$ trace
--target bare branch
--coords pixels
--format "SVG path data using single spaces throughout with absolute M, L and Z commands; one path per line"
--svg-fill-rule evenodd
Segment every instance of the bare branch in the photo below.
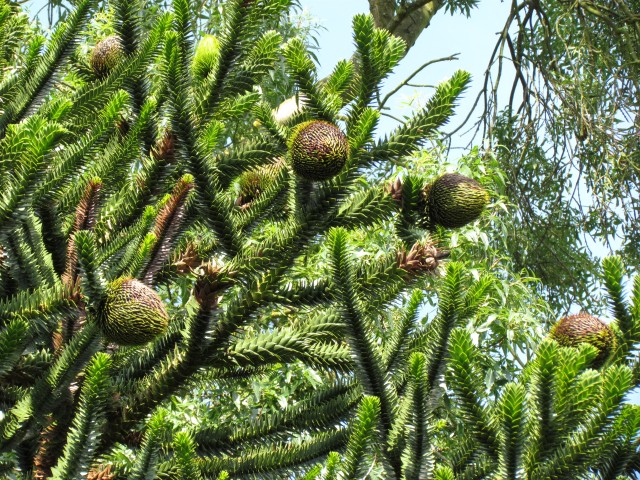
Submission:
M 458 59 L 459 52 L 450 56 L 431 60 L 425 63 L 418 68 L 410 75 L 387 94 L 379 104 L 379 108 L 382 109 L 388 100 L 403 87 L 409 85 L 409 82 L 419 73 L 427 67 L 433 64 L 445 61 L 459 60 Z

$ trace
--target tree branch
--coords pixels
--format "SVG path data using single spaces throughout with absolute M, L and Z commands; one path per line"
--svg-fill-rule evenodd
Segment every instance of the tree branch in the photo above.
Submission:
M 395 13 L 395 0 L 369 0 L 369 10 L 374 19 L 375 25 L 379 28 L 386 28 L 393 21 Z
M 443 4 L 442 0 L 420 0 L 409 5 L 396 15 L 390 24 L 385 27 L 394 35 L 403 39 L 407 45 L 407 51 L 412 47 L 423 30 L 429 26 L 432 19 Z
M 427 67 L 433 64 L 445 61 L 449 61 L 458 60 L 459 52 L 450 56 L 436 59 L 426 62 L 418 68 L 410 75 L 387 94 L 379 104 L 379 108 L 382 109 L 388 100 L 403 87 L 409 85 L 409 82 L 418 74 Z

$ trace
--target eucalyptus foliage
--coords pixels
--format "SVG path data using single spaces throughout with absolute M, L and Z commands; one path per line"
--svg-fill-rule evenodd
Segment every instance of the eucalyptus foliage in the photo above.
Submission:
M 638 411 L 622 402 L 640 378 L 634 349 L 640 338 L 640 283 L 637 279 L 628 305 L 622 263 L 615 257 L 605 263 L 605 276 L 620 346 L 601 370 L 589 369 L 594 348 L 564 349 L 548 339 L 537 348 L 548 307 L 529 302 L 530 324 L 508 315 L 524 311 L 523 299 L 532 298 L 525 279 L 490 261 L 497 244 L 482 240 L 481 222 L 453 234 L 424 221 L 423 188 L 436 171 L 397 170 L 391 179 L 371 172 L 410 158 L 447 123 L 470 78 L 461 70 L 439 85 L 430 100 L 394 131 L 377 135 L 380 111 L 372 106 L 380 85 L 405 54 L 405 41 L 376 26 L 371 16 L 359 15 L 352 21 L 358 60 L 339 61 L 328 80 L 320 82 L 306 41 L 276 29 L 293 6 L 290 0 L 229 0 L 212 19 L 219 42 L 216 60 L 206 78 L 195 76 L 191 61 L 202 33 L 213 33 L 211 23 L 195 16 L 193 3 L 177 0 L 144 18 L 143 1 L 117 0 L 107 5 L 81 0 L 45 40 L 27 25 L 17 5 L 1 4 L 0 27 L 18 37 L 2 48 L 0 91 L 0 469 L 7 478 L 379 478 L 614 478 L 638 473 Z M 98 322 L 110 281 L 130 276 L 161 293 L 171 320 L 167 331 L 146 345 L 127 347 L 107 342 Z M 341 126 L 351 149 L 344 169 L 331 180 L 312 183 L 295 177 L 288 163 L 287 140 L 296 124 L 319 118 Z M 119 35 L 125 55 L 104 79 L 93 77 L 85 58 L 97 38 L 84 32 L 90 17 L 108 8 L 109 32 Z M 270 89 L 280 74 L 304 101 L 304 108 L 283 122 L 273 113 L 280 99 Z M 250 196 L 238 195 L 247 173 L 268 172 L 270 181 Z M 471 169 L 493 192 L 494 170 Z

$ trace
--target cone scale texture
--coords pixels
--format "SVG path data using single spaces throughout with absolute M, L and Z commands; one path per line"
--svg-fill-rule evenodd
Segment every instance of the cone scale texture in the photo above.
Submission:
M 346 137 L 337 126 L 325 121 L 309 121 L 296 126 L 289 140 L 289 151 L 293 170 L 299 176 L 310 181 L 320 181 L 330 179 L 339 173 L 345 165 L 349 152 L 349 145 Z
M 479 217 L 489 201 L 489 196 L 485 189 L 475 180 L 456 173 L 442 175 L 426 188 L 425 192 L 428 214 L 431 221 L 446 228 L 458 228 L 474 221 Z
M 91 66 L 97 77 L 102 79 L 107 76 L 110 72 L 120 61 L 124 54 L 123 48 L 119 36 L 112 35 L 98 42 L 91 53 L 90 62 Z
M 582 343 L 587 343 L 592 345 L 598 349 L 599 353 L 594 362 L 598 365 L 604 362 L 616 345 L 615 336 L 611 328 L 605 323 L 597 317 L 584 313 L 570 315 L 559 320 L 551 329 L 551 337 L 563 346 L 570 347 L 575 347 Z
M 123 278 L 113 281 L 107 288 L 107 292 L 98 319 L 101 330 L 108 341 L 122 345 L 140 345 L 151 341 L 167 330 L 169 318 L 163 303 L 155 291 L 138 280 L 131 278 Z

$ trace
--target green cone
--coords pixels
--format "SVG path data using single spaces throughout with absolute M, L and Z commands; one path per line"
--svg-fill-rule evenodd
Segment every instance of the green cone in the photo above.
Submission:
M 339 173 L 345 165 L 349 152 L 349 145 L 346 137 L 336 125 L 328 122 L 315 120 L 302 123 L 295 128 L 289 140 L 289 152 L 292 168 L 297 175 L 305 179 L 313 181 L 320 181 L 330 179 Z
M 193 59 L 192 64 L 193 73 L 196 78 L 201 79 L 205 79 L 215 67 L 218 61 L 220 47 L 220 43 L 216 36 L 212 35 L 204 35 L 202 39 L 198 42 Z
M 250 203 L 273 184 L 278 171 L 273 165 L 267 165 L 256 169 L 247 171 L 240 175 L 237 182 L 238 197 L 236 201 L 236 205 L 245 205 Z
M 488 192 L 474 179 L 455 173 L 442 175 L 425 189 L 426 207 L 429 218 L 434 224 L 449 228 L 459 228 L 476 220 L 489 202 Z
M 106 298 L 101 306 L 98 318 L 99 325 L 104 335 L 108 341 L 122 345 L 139 345 L 149 342 L 167 330 L 169 318 L 163 303 L 156 292 L 136 279 L 130 278 L 120 278 L 110 283 L 107 288 Z

